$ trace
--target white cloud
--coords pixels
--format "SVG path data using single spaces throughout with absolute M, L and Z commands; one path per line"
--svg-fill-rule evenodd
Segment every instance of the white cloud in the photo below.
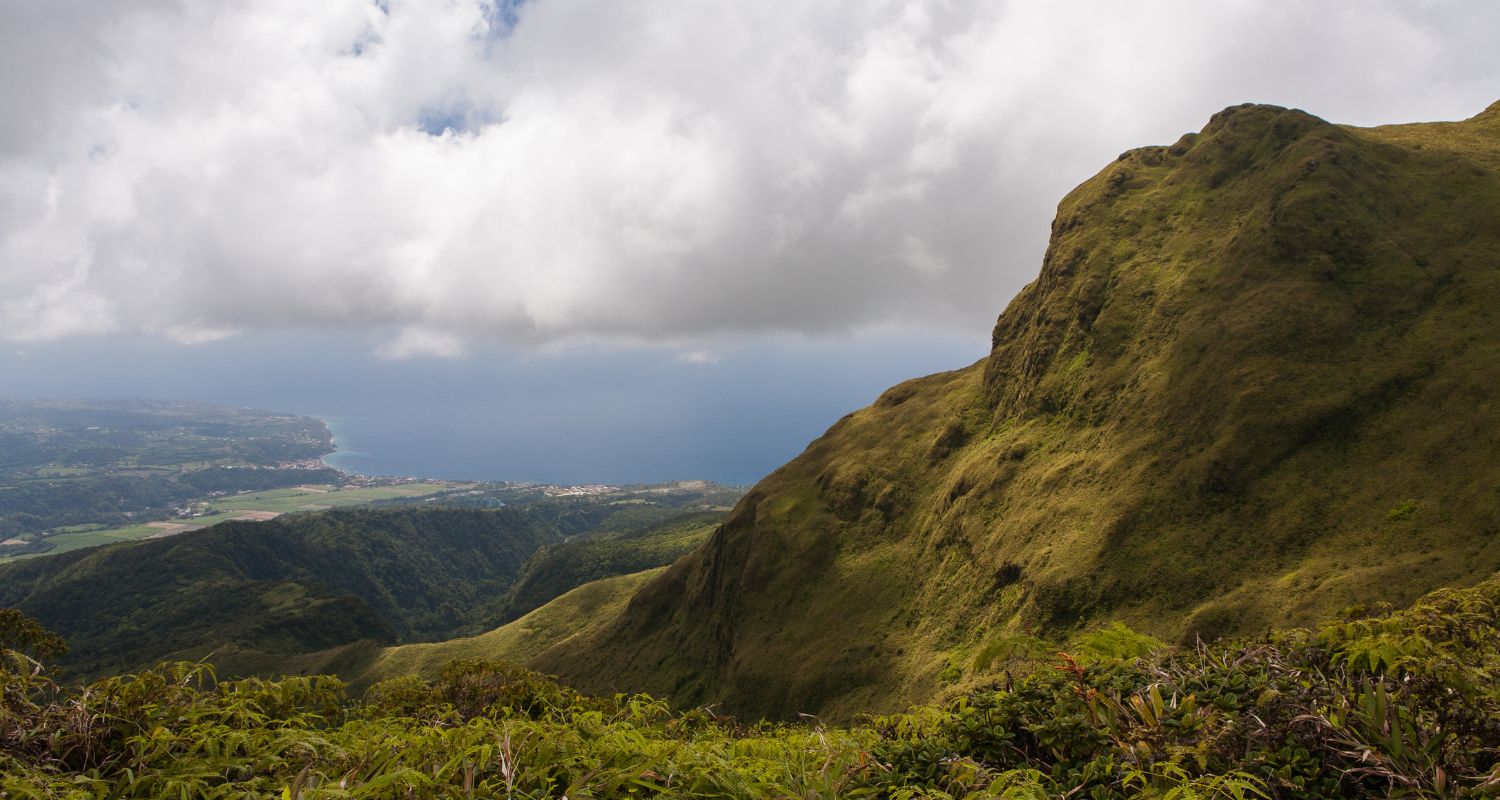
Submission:
M 465 343 L 459 338 L 449 334 L 417 328 L 408 327 L 401 330 L 397 335 L 381 344 L 375 349 L 374 354 L 379 358 L 390 360 L 402 360 L 417 357 L 459 358 L 466 354 Z
M 675 360 L 679 363 L 702 366 L 713 366 L 721 363 L 721 356 L 711 351 L 703 350 L 691 350 L 677 353 Z
M 171 325 L 165 329 L 164 334 L 169 340 L 182 344 L 204 344 L 222 340 L 236 335 L 240 332 L 235 328 L 203 326 L 194 324 Z
M 1489 2 L 1223 3 L 1007 3 L 1000 0 L 813 0 L 791 4 L 531 0 L 511 30 L 493 6 L 470 0 L 356 0 L 201 3 L 194 0 L 55 0 L 0 8 L 0 234 L 0 338 L 34 341 L 102 331 L 145 332 L 188 342 L 253 329 L 314 325 L 403 331 L 379 350 L 388 357 L 461 354 L 468 338 L 540 344 L 585 337 L 661 343 L 753 331 L 825 332 L 892 322 L 983 330 L 1011 293 L 1035 273 L 1053 205 L 1067 189 L 1128 147 L 1171 140 L 1225 105 L 1250 100 L 1302 106 L 1335 120 L 1361 123 L 1469 116 L 1500 96 L 1500 73 L 1486 38 L 1500 26 L 1500 6 Z

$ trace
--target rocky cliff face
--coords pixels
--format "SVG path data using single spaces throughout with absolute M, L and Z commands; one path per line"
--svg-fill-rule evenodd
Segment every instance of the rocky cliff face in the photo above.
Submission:
M 622 616 L 592 639 L 564 642 L 537 662 L 591 690 L 640 689 L 749 714 L 844 713 L 898 708 L 989 677 L 971 655 L 1007 632 L 1065 635 L 1113 618 L 1165 638 L 1188 639 L 1307 622 L 1354 603 L 1405 602 L 1438 585 L 1476 582 L 1500 566 L 1500 103 L 1468 121 L 1359 129 L 1333 125 L 1302 112 L 1264 106 L 1231 107 L 1173 145 L 1131 150 L 1062 200 L 1039 277 L 999 316 L 990 357 L 965 369 L 905 382 L 843 420 L 753 490 L 709 542 L 640 592 Z

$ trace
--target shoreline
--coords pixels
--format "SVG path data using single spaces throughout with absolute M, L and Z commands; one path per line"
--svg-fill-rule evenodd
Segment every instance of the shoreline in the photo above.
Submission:
M 347 476 L 354 477 L 372 477 L 345 466 L 329 461 L 338 456 L 360 456 L 365 455 L 351 447 L 345 448 L 340 446 L 340 439 L 348 440 L 347 431 L 342 428 L 345 418 L 331 415 L 315 415 L 310 415 L 320 421 L 329 435 L 329 444 L 333 449 L 320 457 L 319 461 L 327 467 Z

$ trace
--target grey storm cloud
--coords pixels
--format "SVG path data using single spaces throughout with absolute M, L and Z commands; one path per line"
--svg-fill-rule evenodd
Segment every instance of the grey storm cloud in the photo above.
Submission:
M 536 0 L 520 5 L 464 0 L 230 0 L 14 0 L 0 10 L 0 338 L 26 342 L 93 333 L 147 334 L 191 343 L 261 329 L 313 327 L 395 331 L 378 349 L 384 356 L 455 355 L 476 339 L 522 344 L 594 339 L 660 344 L 760 332 L 821 333 L 892 324 L 982 328 L 1037 268 L 1052 210 L 1063 193 L 1128 147 L 1171 141 L 1229 103 L 1256 101 L 1303 107 L 1334 120 L 1359 124 L 1467 117 L 1500 97 L 1500 68 L 1489 38 L 1500 26 L 1496 2 L 1031 2 L 916 0 L 807 0 L 795 2 Z

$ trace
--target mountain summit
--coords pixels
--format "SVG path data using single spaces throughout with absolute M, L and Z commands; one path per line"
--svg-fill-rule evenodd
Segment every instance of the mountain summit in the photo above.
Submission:
M 1308 622 L 1352 604 L 1408 601 L 1437 586 L 1477 582 L 1500 566 L 1500 103 L 1468 121 L 1357 128 L 1335 125 L 1300 111 L 1260 105 L 1232 106 L 1177 143 L 1127 152 L 1061 201 L 1039 277 L 999 316 L 990 356 L 965 369 L 908 381 L 843 420 L 750 492 L 708 543 L 644 588 L 620 617 L 591 639 L 564 642 L 537 662 L 589 689 L 638 688 L 754 714 L 850 713 L 933 699 L 948 686 L 987 679 L 971 654 L 1019 632 L 1063 636 L 1117 619 L 1165 639 L 1186 640 Z

